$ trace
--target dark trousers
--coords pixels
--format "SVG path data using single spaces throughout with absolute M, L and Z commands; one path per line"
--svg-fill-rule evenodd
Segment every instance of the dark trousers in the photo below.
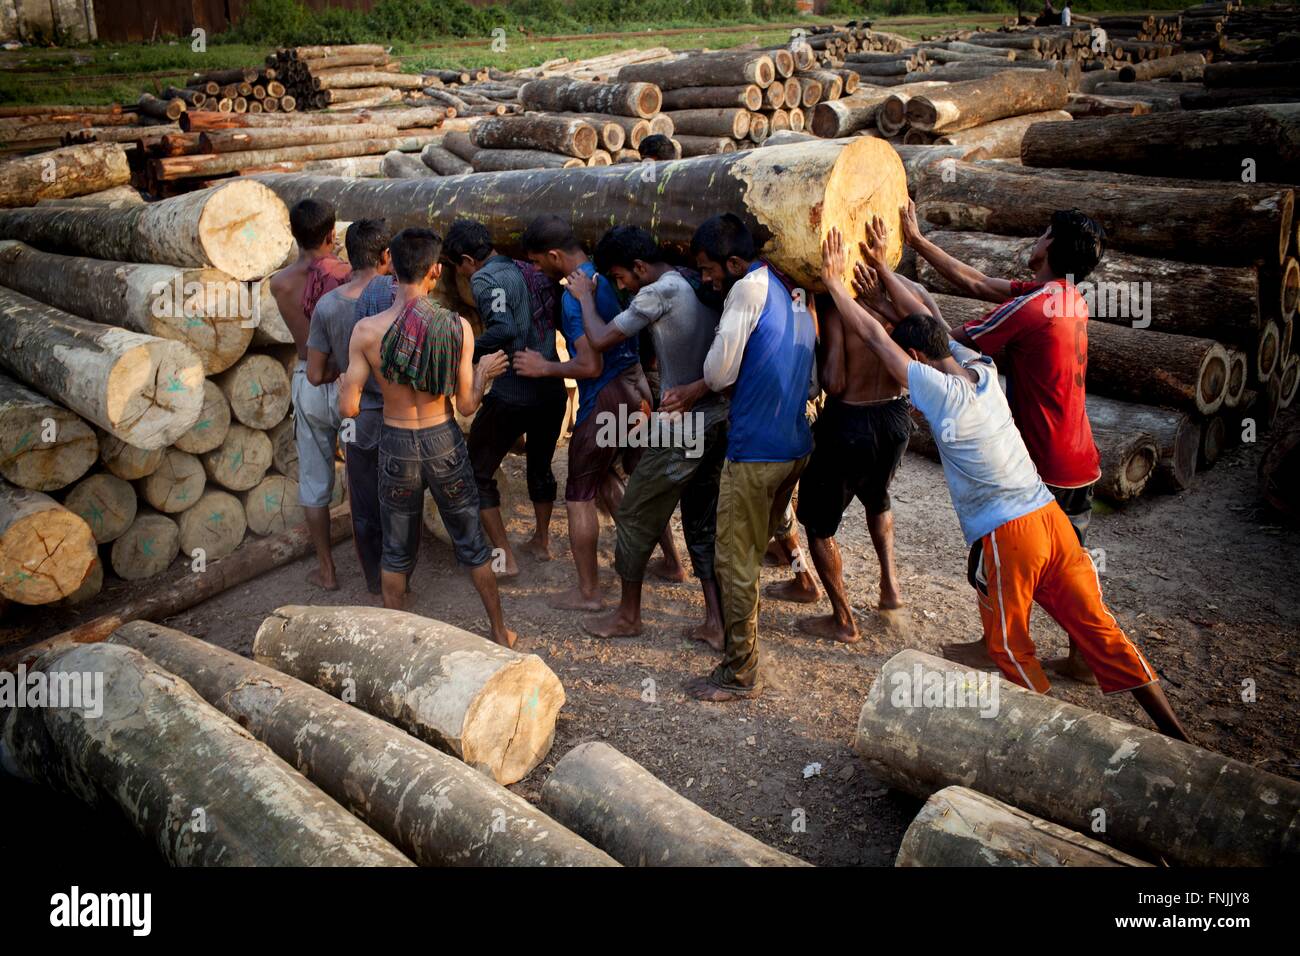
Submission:
M 374 595 L 381 592 L 382 527 L 380 515 L 378 486 L 379 472 L 379 451 L 377 446 L 365 451 L 354 444 L 347 444 L 345 461 L 354 544 L 368 590 Z
M 561 390 L 555 397 L 532 405 L 517 405 L 493 399 L 491 394 L 485 396 L 470 429 L 468 447 L 481 509 L 499 508 L 501 501 L 495 474 L 505 457 L 521 436 L 526 435 L 526 474 L 530 500 L 536 503 L 555 502 L 557 495 L 557 484 L 551 465 L 563 422 L 568 397 Z
M 1086 539 L 1090 523 L 1095 484 L 1072 488 L 1065 488 L 1047 485 L 1048 489 L 1053 495 L 1073 527 L 1081 545 L 1086 546 Z

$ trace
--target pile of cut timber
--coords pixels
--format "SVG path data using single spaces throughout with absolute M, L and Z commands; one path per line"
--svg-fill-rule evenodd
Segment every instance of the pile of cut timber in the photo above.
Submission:
M 294 357 L 282 319 L 266 306 L 261 278 L 281 266 L 291 249 L 286 209 L 274 193 L 252 180 L 242 179 L 155 203 L 48 205 L 0 211 L 0 446 L 0 597 L 24 604 L 86 601 L 103 587 L 105 569 L 128 581 L 161 575 L 181 554 L 188 564 L 218 560 L 236 550 L 248 531 L 264 536 L 301 522 L 289 410 L 289 379 Z
M 273 73 L 299 107 L 327 110 L 340 110 L 375 107 L 400 102 L 406 94 L 424 86 L 420 76 L 402 73 L 400 62 L 389 57 L 387 49 L 379 43 L 330 46 L 304 46 L 278 49 L 266 57 L 266 73 Z

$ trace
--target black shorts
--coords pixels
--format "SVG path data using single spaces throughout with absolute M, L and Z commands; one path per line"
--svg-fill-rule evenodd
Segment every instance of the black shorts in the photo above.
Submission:
M 814 449 L 808 466 L 800 479 L 797 517 L 810 537 L 824 539 L 834 537 L 846 509 L 856 496 L 871 516 L 890 511 L 889 486 L 905 452 L 911 432 L 910 403 L 902 397 L 891 401 L 861 406 L 829 400 L 814 426 Z
M 1075 531 L 1081 545 L 1085 545 L 1091 517 L 1095 483 L 1083 486 L 1068 488 L 1046 485 L 1066 515 Z

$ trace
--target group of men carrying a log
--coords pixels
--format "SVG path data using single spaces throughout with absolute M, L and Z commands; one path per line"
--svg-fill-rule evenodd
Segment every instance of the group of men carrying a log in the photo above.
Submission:
M 1000 304 L 981 319 L 951 331 L 926 290 L 893 272 L 886 261 L 888 230 L 878 217 L 866 229 L 849 291 L 844 237 L 832 229 L 822 248 L 824 295 L 808 295 L 761 256 L 749 229 L 737 215 L 717 215 L 698 226 L 691 245 L 694 269 L 675 264 L 644 228 L 615 225 L 588 251 L 560 216 L 539 216 L 521 235 L 526 261 L 500 254 L 483 224 L 457 219 L 444 239 L 428 229 L 408 228 L 389 236 L 381 220 L 357 220 L 345 235 L 350 268 L 334 256 L 334 210 L 309 198 L 290 210 L 301 259 L 275 276 L 271 288 L 297 344 L 300 361 L 293 388 L 300 491 L 320 558 L 311 582 L 337 589 L 327 530 L 336 440 L 343 437 L 356 550 L 369 588 L 388 607 L 403 608 L 418 550 L 426 488 L 485 607 L 494 641 L 513 646 L 516 636 L 505 624 L 496 579 L 520 573 L 501 512 L 495 471 L 522 437 L 536 528 L 521 550 L 540 561 L 550 560 L 550 521 L 558 488 L 551 464 L 567 413 L 566 378 L 577 381 L 577 407 L 568 444 L 565 501 L 576 584 L 550 601 L 557 608 L 595 613 L 604 607 L 596 560 L 600 508 L 615 518 L 620 602 L 614 611 L 584 619 L 583 630 L 601 639 L 640 635 L 642 583 L 648 571 L 670 580 L 685 579 L 669 523 L 678 505 L 691 566 L 704 594 L 704 620 L 689 633 L 722 656 L 714 670 L 686 687 L 693 698 L 720 702 L 755 697 L 763 690 L 758 635 L 761 566 L 772 541 L 795 557 L 796 580 L 768 591 L 770 597 L 811 601 L 819 595 L 799 556 L 793 521 L 801 522 L 832 613 L 800 624 L 814 635 L 852 644 L 860 638 L 845 588 L 835 534 L 852 499 L 861 500 L 880 567 L 880 612 L 887 616 L 903 605 L 894 562 L 890 483 L 906 449 L 913 407 L 928 420 L 969 552 L 968 570 L 983 624 L 983 641 L 946 647 L 945 655 L 973 666 L 996 666 L 1007 679 L 1042 693 L 1050 687 L 1028 630 L 1032 604 L 1041 604 L 1070 636 L 1070 655 L 1047 668 L 1098 683 L 1105 694 L 1130 691 L 1164 733 L 1186 739 L 1149 663 L 1106 609 L 1085 541 L 1099 461 L 1085 410 L 1088 308 L 1074 286 L 1096 266 L 1105 247 L 1101 226 L 1077 211 L 1058 211 L 1033 250 L 1030 282 L 991 278 L 953 259 L 921 235 L 912 206 L 901 210 L 903 238 L 960 292 Z M 429 295 L 446 268 L 467 282 L 482 322 L 482 332 Z M 1012 386 L 1005 396 L 990 354 L 999 354 Z M 466 438 L 455 416 L 475 416 Z

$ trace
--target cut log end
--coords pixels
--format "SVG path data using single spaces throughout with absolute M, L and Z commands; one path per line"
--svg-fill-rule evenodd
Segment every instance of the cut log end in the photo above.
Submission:
M 561 682 L 539 657 L 530 654 L 500 669 L 487 683 L 465 715 L 462 740 L 462 758 L 465 763 L 485 771 L 498 780 L 520 780 L 533 770 L 549 752 L 554 738 L 556 716 L 566 699 Z M 519 719 L 523 710 L 528 710 L 528 720 Z M 541 715 L 548 715 L 546 719 L 536 719 Z
M 106 412 L 117 436 L 129 439 L 131 444 L 143 449 L 158 449 L 171 444 L 197 421 L 202 405 L 204 373 L 202 363 L 194 351 L 178 343 L 162 339 L 155 339 L 139 345 L 123 355 L 110 374 L 107 389 Z
M 272 273 L 285 258 L 292 242 L 286 206 L 269 188 L 252 180 L 238 179 L 217 188 L 204 204 L 198 227 L 200 241 L 213 268 L 241 280 L 251 280 Z
M 84 520 L 45 495 L 0 483 L 0 597 L 24 605 L 43 605 L 68 597 L 77 591 L 90 573 L 96 557 L 96 543 L 90 528 Z

